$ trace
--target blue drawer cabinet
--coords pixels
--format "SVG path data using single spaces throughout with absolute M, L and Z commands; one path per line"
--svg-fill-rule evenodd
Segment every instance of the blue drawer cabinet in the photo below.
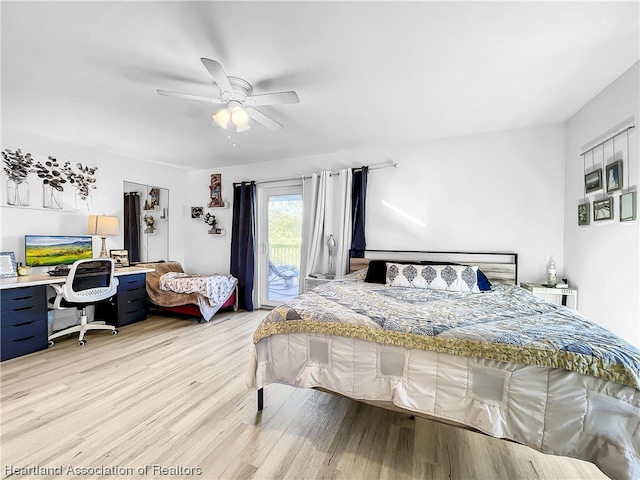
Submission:
M 0 361 L 2 361 L 48 348 L 48 343 L 46 289 L 44 285 L 33 286 L 0 290 L 0 307 L 1 311 L 0 324 Z
M 119 283 L 117 295 L 108 301 L 97 305 L 96 318 L 103 320 L 110 324 L 120 327 L 141 321 L 146 319 L 148 309 L 146 299 L 146 273 L 126 275 L 118 277 Z

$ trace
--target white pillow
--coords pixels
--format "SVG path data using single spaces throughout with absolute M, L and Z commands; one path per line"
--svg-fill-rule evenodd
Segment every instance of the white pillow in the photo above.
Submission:
M 431 265 L 409 264 L 387 263 L 386 276 L 386 286 L 442 290 L 476 293 L 480 293 L 477 280 L 478 266 L 452 265 Z

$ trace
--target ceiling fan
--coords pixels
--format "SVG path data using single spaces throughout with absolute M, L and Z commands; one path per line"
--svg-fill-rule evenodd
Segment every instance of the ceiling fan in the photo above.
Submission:
M 219 62 L 205 58 L 200 58 L 220 90 L 219 97 L 207 97 L 158 89 L 157 93 L 161 95 L 208 102 L 226 106 L 212 115 L 212 126 L 219 126 L 227 129 L 227 135 L 235 147 L 234 132 L 241 132 L 250 129 L 250 119 L 274 131 L 282 129 L 283 125 L 252 107 L 271 105 L 299 103 L 299 98 L 295 91 L 276 92 L 256 95 L 252 95 L 252 86 L 246 81 L 238 77 L 228 76 Z

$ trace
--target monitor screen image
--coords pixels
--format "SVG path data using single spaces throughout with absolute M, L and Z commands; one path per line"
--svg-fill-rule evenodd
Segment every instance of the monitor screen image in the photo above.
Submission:
M 35 267 L 42 266 L 53 266 L 63 264 L 73 264 L 76 260 L 93 258 L 92 241 L 92 236 L 57 236 L 35 235 L 25 235 L 25 257 L 26 265 Z

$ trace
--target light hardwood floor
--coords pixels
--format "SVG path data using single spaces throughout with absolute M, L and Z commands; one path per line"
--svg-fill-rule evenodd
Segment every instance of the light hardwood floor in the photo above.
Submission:
M 1 363 L 1 428 L 2 478 L 79 478 L 122 479 L 131 478 L 204 479 L 283 478 L 399 479 L 408 478 L 449 479 L 606 479 L 596 467 L 586 462 L 540 454 L 529 448 L 419 418 L 413 420 L 404 415 L 321 392 L 271 384 L 265 388 L 265 411 L 256 412 L 256 393 L 245 388 L 245 373 L 250 353 L 252 332 L 266 313 L 259 312 L 218 313 L 210 323 L 202 324 L 176 317 L 150 316 L 146 321 L 122 328 L 117 338 L 106 332 L 90 332 L 86 347 L 77 347 L 77 340 L 66 337 L 47 350 Z M 11 473 L 10 468 L 33 468 L 51 468 L 50 475 L 32 471 Z M 80 470 L 102 467 L 112 469 L 107 471 Z

